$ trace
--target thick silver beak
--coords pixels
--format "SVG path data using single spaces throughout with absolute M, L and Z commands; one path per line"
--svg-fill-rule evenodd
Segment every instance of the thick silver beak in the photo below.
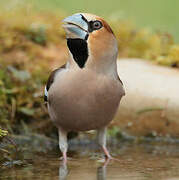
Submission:
M 67 34 L 67 38 L 76 38 L 85 39 L 85 38 L 88 33 L 88 25 L 86 21 L 82 19 L 82 15 L 80 14 L 75 14 L 66 18 L 61 22 L 65 23 L 63 24 L 63 28 L 64 28 Z

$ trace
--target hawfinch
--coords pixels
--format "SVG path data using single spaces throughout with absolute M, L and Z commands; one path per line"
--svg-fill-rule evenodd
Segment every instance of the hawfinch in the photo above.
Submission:
M 80 131 L 97 130 L 97 137 L 99 145 L 101 146 L 107 158 L 111 158 L 111 157 L 106 147 L 106 132 L 107 126 L 113 118 L 118 108 L 121 99 L 125 94 L 122 82 L 119 77 L 117 71 L 117 64 L 116 64 L 118 53 L 118 48 L 117 41 L 109 25 L 101 18 L 95 15 L 84 13 L 79 13 L 68 17 L 63 20 L 63 27 L 66 33 L 66 38 L 70 56 L 68 62 L 51 73 L 45 88 L 45 94 L 44 98 L 47 102 L 48 110 L 50 117 L 58 129 L 59 137 L 59 147 L 63 155 L 63 160 L 66 164 L 67 158 L 66 154 L 68 146 L 67 139 L 67 133 L 70 131 Z

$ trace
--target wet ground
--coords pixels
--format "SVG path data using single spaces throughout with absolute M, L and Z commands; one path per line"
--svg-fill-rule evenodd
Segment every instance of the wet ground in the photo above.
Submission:
M 161 144 L 151 143 L 139 144 L 123 143 L 116 147 L 116 146 L 109 148 L 115 158 L 119 160 L 111 160 L 108 164 L 103 162 L 102 152 L 98 151 L 96 146 L 92 145 L 75 145 L 70 147 L 69 155 L 71 159 L 68 160 L 67 166 L 64 166 L 59 159 L 59 152 L 55 151 L 46 153 L 35 153 L 37 154 L 29 153 L 25 154 L 25 158 L 26 164 L 19 166 L 5 167 L 0 169 L 0 179 L 6 179 L 29 180 L 34 179 L 45 180 L 50 179 L 54 180 L 58 179 L 63 180 L 160 180 L 174 180 L 179 179 L 179 144 Z

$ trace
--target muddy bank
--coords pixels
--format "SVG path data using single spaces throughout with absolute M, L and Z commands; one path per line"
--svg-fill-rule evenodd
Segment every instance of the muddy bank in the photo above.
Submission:
M 147 61 L 142 61 L 138 59 L 121 59 L 118 63 L 118 71 L 121 78 L 124 84 L 126 92 L 126 96 L 122 99 L 121 105 L 114 122 L 113 123 L 118 126 L 123 130 L 133 135 L 137 135 L 154 136 L 158 135 L 161 136 L 166 136 L 179 137 L 179 74 L 179 70 L 160 66 L 158 66 Z

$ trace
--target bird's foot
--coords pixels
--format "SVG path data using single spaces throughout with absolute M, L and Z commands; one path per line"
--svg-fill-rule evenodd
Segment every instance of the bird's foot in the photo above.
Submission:
M 74 158 L 65 156 L 64 155 L 60 157 L 59 160 L 63 162 L 63 164 L 67 164 L 67 161 L 76 160 Z
M 102 146 L 104 147 L 102 147 L 104 152 L 106 161 L 110 162 L 109 161 L 111 160 L 120 161 L 120 160 L 113 157 L 112 157 L 106 147 Z
M 104 152 L 106 160 L 107 159 L 112 159 L 112 157 L 109 152 L 105 146 L 102 147 L 102 148 Z

